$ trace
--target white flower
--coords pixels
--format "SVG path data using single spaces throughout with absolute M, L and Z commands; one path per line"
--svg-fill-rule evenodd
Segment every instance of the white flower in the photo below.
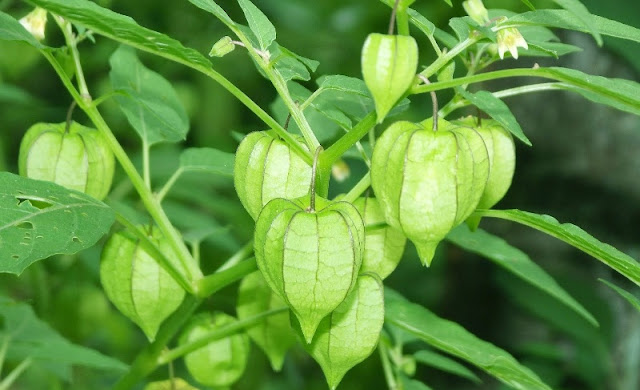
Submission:
M 527 51 L 528 47 L 527 43 L 517 28 L 506 28 L 498 31 L 497 33 L 498 53 L 501 59 L 505 58 L 504 57 L 504 53 L 508 50 L 515 59 L 519 58 L 518 57 L 518 47 L 522 47 Z
M 33 11 L 28 14 L 19 21 L 25 29 L 31 33 L 36 39 L 40 41 L 44 39 L 45 35 L 45 27 L 47 20 L 47 11 L 37 6 Z
M 463 7 L 469 16 L 476 22 L 481 25 L 485 24 L 490 21 L 487 10 L 483 4 L 482 0 L 468 0 L 463 2 Z

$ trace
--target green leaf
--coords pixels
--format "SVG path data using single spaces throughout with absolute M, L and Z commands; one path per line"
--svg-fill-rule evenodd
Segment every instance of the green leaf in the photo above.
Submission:
M 52 371 L 60 378 L 68 381 L 72 379 L 72 368 L 80 366 L 109 371 L 124 372 L 128 367 L 124 363 L 110 357 L 105 356 L 94 350 L 73 344 L 60 335 L 46 323 L 38 319 L 29 305 L 15 301 L 0 295 L 0 319 L 3 326 L 0 330 L 0 338 L 9 337 L 10 341 L 7 353 L 7 359 L 14 361 L 21 360 L 30 357 L 34 360 L 34 364 L 41 364 L 46 368 Z
M 589 32 L 584 25 L 572 15 L 569 11 L 545 9 L 527 12 L 511 17 L 503 26 L 507 25 L 516 27 L 520 26 L 539 25 L 573 30 L 585 32 Z M 604 35 L 633 41 L 640 42 L 640 29 L 609 19 L 595 15 L 591 15 L 598 33 Z
M 283 47 L 276 43 L 271 47 L 271 61 L 276 70 L 277 70 L 285 81 L 296 80 L 301 80 L 306 81 L 311 78 L 309 70 L 313 72 L 317 69 L 319 62 L 298 55 Z
M 597 279 L 602 282 L 615 291 L 621 296 L 624 298 L 633 306 L 639 311 L 640 311 L 640 299 L 639 299 L 635 296 L 627 291 L 615 285 L 614 284 L 603 279 Z
M 258 8 L 249 0 L 237 0 L 242 9 L 251 30 L 255 35 L 258 41 L 261 50 L 266 50 L 276 38 L 276 31 L 273 25 L 259 8 Z
M 150 145 L 160 142 L 177 142 L 185 139 L 189 126 L 187 114 L 171 84 L 159 74 L 148 69 L 138 59 L 134 50 L 126 46 L 121 46 L 113 54 L 110 59 L 111 70 L 110 75 L 111 83 L 114 89 L 124 92 L 124 96 L 118 94 L 115 98 L 130 123 L 145 142 Z
M 595 21 L 592 14 L 588 10 L 580 1 L 576 0 L 554 0 L 554 2 L 562 7 L 572 14 L 576 20 L 580 22 L 584 27 L 587 30 L 592 34 L 598 45 L 598 46 L 602 46 L 603 43 L 602 38 L 595 24 Z
M 490 92 L 486 91 L 481 91 L 474 93 L 468 92 L 460 88 L 456 91 L 474 105 L 497 121 L 508 130 L 516 137 L 526 144 L 531 146 L 531 143 L 522 130 L 519 124 L 509 109 L 508 106 Z
M 521 0 L 524 4 L 532 10 L 535 10 L 535 8 L 532 3 L 528 0 Z
M 216 4 L 214 0 L 189 0 L 191 3 L 200 8 L 211 13 L 219 19 L 228 26 L 232 26 L 237 25 L 220 6 Z
M 232 178 L 233 176 L 233 171 L 235 155 L 232 153 L 223 152 L 213 148 L 187 148 L 182 153 L 180 157 L 180 169 L 184 172 L 202 172 L 214 174 Z
M 40 49 L 45 47 L 40 42 L 36 40 L 34 36 L 29 32 L 14 18 L 12 16 L 0 11 L 0 39 L 12 41 L 22 41 L 27 43 L 36 48 Z
M 444 2 L 448 4 L 448 5 L 452 7 L 453 5 L 451 1 L 452 0 L 444 0 Z
M 414 335 L 436 348 L 467 361 L 477 366 L 506 384 L 518 389 L 537 390 L 537 389 L 552 390 L 534 372 L 518 363 L 509 353 L 489 343 L 479 339 L 456 323 L 440 318 L 422 306 L 412 303 L 393 290 L 387 288 L 385 295 L 385 320 Z
M 433 390 L 433 389 L 422 382 L 419 381 L 408 377 L 406 375 L 400 374 L 399 379 L 402 386 L 401 388 L 404 390 Z
M 434 24 L 421 14 L 413 9 L 408 9 L 408 14 L 412 23 L 421 31 L 427 36 L 433 36 L 435 32 L 436 28 Z
M 167 380 L 152 382 L 147 384 L 144 388 L 144 390 L 200 390 L 197 388 L 192 386 L 184 380 L 180 378 L 172 378 Z
M 70 21 L 112 39 L 155 54 L 189 66 L 196 69 L 210 68 L 211 64 L 209 60 L 196 50 L 184 47 L 181 43 L 165 35 L 138 25 L 134 19 L 99 6 L 93 2 L 85 0 L 28 0 L 31 4 L 39 6 L 65 18 Z
M 115 219 L 114 213 L 108 206 L 92 197 L 76 191 L 69 190 L 53 183 L 28 179 L 6 172 L 0 172 L 0 254 L 0 273 L 5 272 L 19 274 L 34 262 L 56 254 L 73 254 L 92 246 L 108 231 Z
M 548 215 L 541 215 L 519 210 L 480 210 L 475 212 L 482 216 L 508 220 L 528 226 L 557 238 L 598 259 L 630 280 L 640 286 L 640 263 L 624 253 L 613 247 L 598 240 L 579 227 L 569 223 L 562 224 L 552 217 Z
M 482 383 L 482 381 L 470 370 L 463 365 L 454 360 L 432 351 L 428 350 L 422 350 L 417 352 L 413 355 L 417 363 L 418 362 L 461 377 L 468 379 L 477 384 Z
M 564 68 L 548 68 L 546 69 L 554 79 L 555 78 L 572 84 L 564 87 L 566 89 L 575 92 L 592 101 L 601 104 L 605 104 L 620 110 L 632 113 L 636 115 L 640 115 L 640 83 L 631 80 L 606 78 L 601 76 L 589 75 L 576 70 Z
M 522 56 L 550 56 L 556 58 L 564 55 L 582 51 L 583 49 L 579 47 L 572 45 L 563 43 L 555 42 L 542 42 L 528 41 L 528 49 L 524 50 L 519 54 Z
M 480 255 L 494 262 L 525 281 L 537 287 L 570 308 L 592 324 L 598 326 L 597 320 L 579 303 L 572 297 L 549 275 L 523 252 L 512 246 L 502 239 L 480 229 L 472 233 L 467 226 L 463 224 L 455 228 L 448 234 L 447 239 L 456 245 L 466 250 Z

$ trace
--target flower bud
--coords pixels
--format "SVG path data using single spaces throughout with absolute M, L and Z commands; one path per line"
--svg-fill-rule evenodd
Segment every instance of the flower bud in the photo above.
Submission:
M 235 45 L 232 40 L 229 36 L 225 36 L 216 42 L 213 46 L 209 53 L 209 56 L 214 57 L 222 57 L 231 52 L 235 49 Z
M 474 21 L 480 25 L 484 25 L 490 21 L 488 14 L 488 12 L 483 3 L 482 0 L 468 0 L 463 2 L 463 7 L 466 12 Z
M 43 40 L 45 37 L 45 30 L 47 19 L 47 12 L 44 8 L 36 7 L 34 10 L 19 20 L 20 24 L 28 31 L 39 41 Z

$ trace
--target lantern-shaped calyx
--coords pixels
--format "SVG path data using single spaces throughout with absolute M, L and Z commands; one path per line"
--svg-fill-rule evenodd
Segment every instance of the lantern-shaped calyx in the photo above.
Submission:
M 237 194 L 242 204 L 255 220 L 265 204 L 275 198 L 291 199 L 303 196 L 309 192 L 311 173 L 311 166 L 305 162 L 283 141 L 275 137 L 269 132 L 264 131 L 251 133 L 245 137 L 239 146 L 236 155 L 234 171 L 234 182 Z
M 320 321 L 341 304 L 352 289 L 361 266 L 364 247 L 364 222 L 354 206 L 345 202 L 331 202 L 318 196 L 314 197 L 315 203 L 312 208 L 309 195 L 294 200 L 274 199 L 264 207 L 257 220 L 254 238 L 255 253 L 258 266 L 270 287 L 284 299 L 298 319 L 305 338 L 310 343 Z
M 115 163 L 113 154 L 103 136 L 96 130 L 71 122 L 68 127 L 66 123 L 55 124 L 41 123 L 33 125 L 26 133 L 21 143 L 19 157 L 19 170 L 21 175 L 33 179 L 50 181 L 68 188 L 86 193 L 100 200 L 104 199 L 109 192 L 114 172 Z
M 138 238 L 128 231 L 122 231 L 114 234 L 105 244 L 101 255 L 100 274 L 101 283 L 110 301 L 126 316 L 138 325 L 144 332 L 149 340 L 153 340 L 161 323 L 178 308 L 184 297 L 185 293 L 182 288 L 158 262 Z M 180 267 L 179 262 L 169 244 L 161 235 L 157 229 L 152 229 L 149 238 L 176 267 Z
M 418 62 L 418 48 L 415 40 L 412 36 L 390 35 L 372 33 L 367 38 L 364 44 L 361 57 L 363 78 L 374 99 L 378 123 L 382 122 L 392 108 L 411 86 L 416 74 Z
M 401 229 L 408 238 L 415 244 L 422 262 L 426 265 L 430 264 L 437 245 L 453 227 L 468 217 L 475 208 L 486 183 L 488 173 L 487 150 L 481 143 L 482 139 L 475 131 L 440 120 L 438 131 L 433 131 L 431 119 L 419 124 L 408 122 L 398 122 L 390 126 L 376 144 L 373 154 L 371 173 L 373 188 L 380 203 L 386 220 L 391 226 Z

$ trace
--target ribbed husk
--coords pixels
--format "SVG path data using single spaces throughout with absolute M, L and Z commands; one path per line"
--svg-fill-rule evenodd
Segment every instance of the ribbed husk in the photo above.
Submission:
M 65 123 L 53 124 L 39 123 L 32 126 L 26 133 L 21 143 L 19 155 L 19 171 L 21 175 L 33 179 L 50 181 L 68 188 L 86 193 L 100 200 L 104 199 L 110 190 L 115 167 L 115 162 L 113 154 L 109 148 L 106 141 L 98 131 L 72 122 L 67 133 Z
M 311 177 L 311 167 L 283 141 L 277 138 L 269 132 L 263 131 L 248 134 L 240 144 L 237 150 L 234 169 L 234 184 L 239 198 L 242 204 L 255 221 L 261 210 L 270 200 L 277 198 L 293 199 L 303 196 L 309 192 Z
M 354 206 L 345 202 L 332 202 L 316 196 L 316 211 L 308 211 L 310 197 L 306 196 L 295 200 L 275 199 L 269 202 L 261 212 L 256 223 L 254 242 L 255 253 L 258 266 L 270 287 L 285 300 L 299 320 L 306 340 L 310 342 L 320 321 L 341 303 L 352 289 L 361 266 L 364 247 L 364 224 L 360 215 Z

